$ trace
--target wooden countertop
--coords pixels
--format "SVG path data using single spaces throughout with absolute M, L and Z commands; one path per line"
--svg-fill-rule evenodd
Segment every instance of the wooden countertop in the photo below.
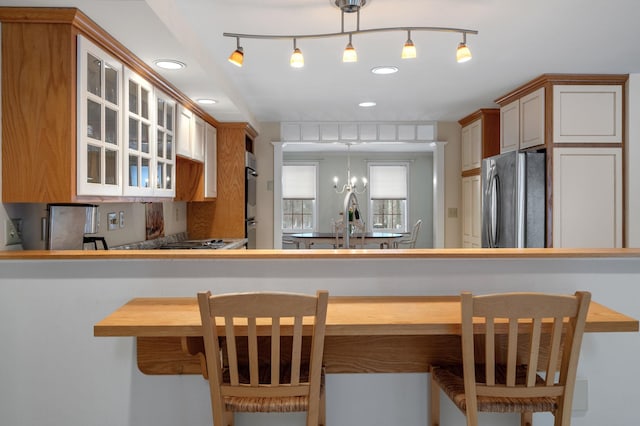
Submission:
M 460 334 L 460 305 L 458 296 L 339 296 L 330 298 L 328 309 L 326 332 L 327 336 L 359 336 L 440 335 Z M 94 336 L 126 336 L 149 337 L 186 336 L 201 336 L 201 325 L 196 298 L 139 298 L 133 299 L 94 326 Z M 639 330 L 639 321 L 592 301 L 590 306 L 586 328 L 586 332 L 635 332 Z
M 63 251 L 32 250 L 16 251 L 0 251 L 0 260 L 37 260 L 136 259 L 295 259 L 299 258 L 310 259 L 316 258 L 345 259 L 376 259 L 385 258 L 389 259 L 432 258 L 468 258 L 472 259 L 517 258 L 640 258 L 640 248 L 614 249 L 532 249 L 393 249 L 385 250 L 373 249 L 329 250 L 325 249 L 309 250 L 275 250 L 271 249 L 247 250 L 120 250 L 98 251 L 67 250 Z

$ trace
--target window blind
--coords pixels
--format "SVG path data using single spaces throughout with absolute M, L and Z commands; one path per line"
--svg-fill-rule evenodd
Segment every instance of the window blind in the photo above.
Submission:
M 407 199 L 407 166 L 403 165 L 372 165 L 369 167 L 370 181 L 370 199 Z
M 283 165 L 282 170 L 282 198 L 287 199 L 316 199 L 316 165 Z

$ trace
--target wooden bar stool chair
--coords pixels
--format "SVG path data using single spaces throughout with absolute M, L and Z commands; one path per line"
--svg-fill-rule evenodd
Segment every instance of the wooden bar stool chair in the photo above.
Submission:
M 580 348 L 590 301 L 590 292 L 577 292 L 573 295 L 554 295 L 535 293 L 514 293 L 480 296 L 465 292 L 461 296 L 462 320 L 462 365 L 431 366 L 431 387 L 430 426 L 440 426 L 439 392 L 440 388 L 466 416 L 468 426 L 478 426 L 478 411 L 497 412 L 520 412 L 522 425 L 532 425 L 532 413 L 545 411 L 554 413 L 556 426 L 570 426 L 572 401 Z M 483 333 L 474 338 L 474 331 Z
M 318 291 L 316 296 L 298 294 L 261 292 L 214 295 L 209 292 L 197 293 L 203 329 L 207 371 L 211 397 L 212 412 L 215 426 L 233 426 L 233 412 L 284 412 L 307 411 L 307 426 L 325 425 L 324 378 L 322 364 L 328 291 Z

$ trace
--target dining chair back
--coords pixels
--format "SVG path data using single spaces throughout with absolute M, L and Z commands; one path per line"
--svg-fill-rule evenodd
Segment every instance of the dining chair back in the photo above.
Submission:
M 415 222 L 412 228 L 411 234 L 408 239 L 404 239 L 394 242 L 394 248 L 400 248 L 401 246 L 405 246 L 408 248 L 415 248 L 420 229 L 421 228 L 422 220 L 420 219 Z
M 233 426 L 233 412 L 284 412 L 307 411 L 307 426 L 325 425 L 325 405 L 322 362 L 328 295 L 328 291 L 318 291 L 316 296 L 287 293 L 260 292 L 213 295 L 209 292 L 197 293 L 203 328 L 207 373 L 210 388 L 212 412 L 215 426 Z
M 439 400 L 439 389 L 443 390 L 466 416 L 468 426 L 476 426 L 478 422 L 478 411 L 503 412 L 520 412 L 522 425 L 532 425 L 533 412 L 549 411 L 555 415 L 555 426 L 569 426 L 576 372 L 583 333 L 590 300 L 590 292 L 577 292 L 573 295 L 557 295 L 537 293 L 513 293 L 479 296 L 464 291 L 461 296 L 462 330 L 462 365 L 431 366 L 431 399 L 430 426 L 440 425 Z

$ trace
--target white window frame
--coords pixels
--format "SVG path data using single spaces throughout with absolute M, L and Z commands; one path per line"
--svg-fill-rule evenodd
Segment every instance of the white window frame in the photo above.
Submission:
M 281 209 L 280 226 L 281 231 L 283 234 L 287 234 L 309 232 L 316 232 L 318 219 L 317 217 L 318 213 L 317 202 L 319 191 L 319 162 L 315 161 L 312 162 L 308 161 L 288 161 L 283 163 L 283 171 L 285 166 L 313 166 L 315 170 L 314 185 L 315 183 L 315 197 L 312 201 L 312 228 L 307 228 L 285 229 L 282 226 L 283 222 L 284 208 Z M 284 203 L 285 197 L 281 197 L 282 203 Z
M 369 182 L 368 201 L 368 220 L 372 231 L 387 232 L 399 232 L 404 233 L 408 232 L 408 223 L 410 223 L 409 217 L 410 205 L 410 174 L 411 170 L 409 161 L 394 161 L 392 162 L 367 162 L 367 169 Z M 374 218 L 373 220 L 374 213 L 373 202 L 375 199 L 371 197 L 372 191 L 371 185 L 375 185 L 371 177 L 371 167 L 383 167 L 386 166 L 401 166 L 406 168 L 406 198 L 404 198 L 405 207 L 405 211 L 403 219 L 402 229 L 388 228 L 374 228 Z

